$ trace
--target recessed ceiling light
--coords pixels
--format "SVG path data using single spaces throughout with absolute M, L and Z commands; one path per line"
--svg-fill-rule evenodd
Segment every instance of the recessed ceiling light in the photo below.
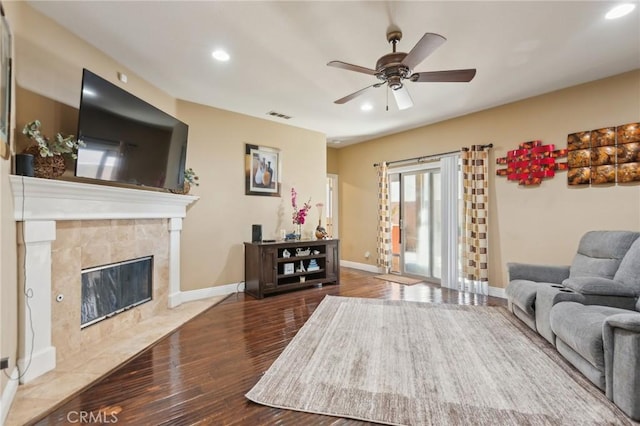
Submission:
M 626 3 L 628 4 L 623 4 L 616 6 L 609 11 L 605 16 L 606 19 L 616 19 L 624 16 L 628 14 L 635 9 L 635 5 L 630 3 Z
M 369 111 L 373 109 L 373 107 L 370 103 L 366 103 L 361 105 L 361 110 L 364 111 Z
M 340 144 L 343 142 L 340 140 L 335 140 L 331 143 L 336 144 Z
M 219 61 L 228 61 L 230 58 L 230 56 L 226 51 L 219 49 L 212 52 L 212 54 L 213 58 Z

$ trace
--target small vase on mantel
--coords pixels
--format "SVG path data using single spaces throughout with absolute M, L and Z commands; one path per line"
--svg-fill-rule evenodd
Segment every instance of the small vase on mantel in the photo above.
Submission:
M 302 236 L 302 225 L 300 224 L 295 224 L 295 232 L 296 240 L 301 240 Z

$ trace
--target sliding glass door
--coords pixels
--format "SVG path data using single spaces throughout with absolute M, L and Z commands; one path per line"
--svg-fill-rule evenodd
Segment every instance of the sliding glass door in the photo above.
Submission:
M 402 172 L 389 172 L 390 181 L 392 240 L 392 272 L 420 277 L 436 282 L 440 282 L 442 271 L 442 213 L 443 209 L 441 193 L 442 185 L 440 167 L 429 167 L 424 169 Z

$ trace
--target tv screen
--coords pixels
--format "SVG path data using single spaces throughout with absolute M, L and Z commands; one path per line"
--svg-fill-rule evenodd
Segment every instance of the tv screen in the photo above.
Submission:
M 188 130 L 188 126 L 177 119 L 91 72 L 84 68 L 78 124 L 78 139 L 84 142 L 86 146 L 79 148 L 75 176 L 158 188 L 177 189 L 183 188 Z

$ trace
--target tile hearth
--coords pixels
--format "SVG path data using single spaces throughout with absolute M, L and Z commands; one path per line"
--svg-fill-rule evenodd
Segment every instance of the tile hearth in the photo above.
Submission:
M 20 385 L 8 414 L 6 426 L 24 425 L 37 419 L 73 394 L 83 389 L 161 338 L 169 334 L 184 323 L 218 303 L 227 296 L 220 296 L 202 300 L 189 302 L 139 323 L 134 327 L 122 331 L 119 336 L 119 341 L 111 345 L 103 345 L 92 348 L 94 354 L 90 360 L 79 365 L 71 359 L 59 363 L 54 370 L 48 372 L 24 385 Z

